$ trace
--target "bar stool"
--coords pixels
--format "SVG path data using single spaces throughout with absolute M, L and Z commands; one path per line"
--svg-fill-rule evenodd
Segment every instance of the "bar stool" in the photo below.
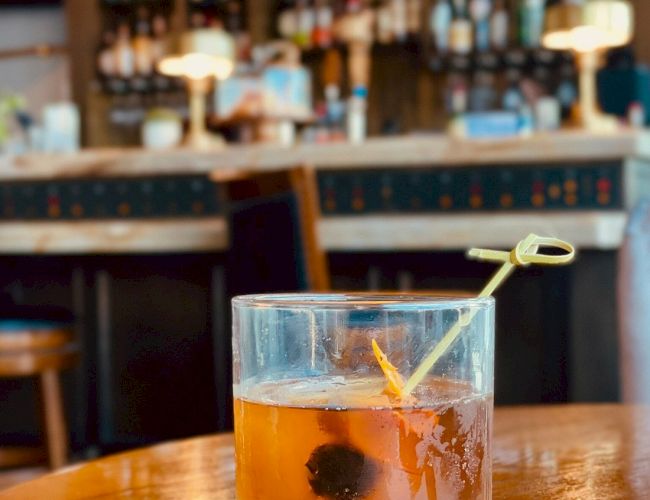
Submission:
M 68 450 L 68 440 L 59 375 L 61 371 L 70 368 L 77 362 L 78 356 L 77 347 L 73 340 L 72 317 L 68 312 L 55 308 L 14 306 L 0 313 L 0 378 L 39 377 L 48 458 L 50 467 L 56 469 L 66 465 Z M 24 447 L 0 448 L 0 467 L 13 467 L 36 462 L 45 455 L 42 450 Z

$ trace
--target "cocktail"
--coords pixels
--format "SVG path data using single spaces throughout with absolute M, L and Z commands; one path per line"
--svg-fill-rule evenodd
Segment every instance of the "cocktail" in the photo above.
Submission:
M 570 245 L 560 247 L 571 252 L 562 256 L 537 255 L 538 246 L 550 243 L 533 235 L 511 253 L 486 251 L 475 257 L 504 261 L 502 268 L 479 296 L 472 298 L 397 295 L 295 294 L 244 296 L 233 299 L 233 349 L 237 495 L 238 500 L 381 499 L 491 499 L 491 436 L 493 405 L 494 337 L 494 299 L 489 296 L 518 263 L 567 263 L 574 255 Z
M 241 297 L 234 300 L 235 356 L 235 425 L 237 456 L 237 499 L 388 499 L 491 498 L 490 434 L 493 402 L 494 302 L 492 298 L 430 298 L 419 296 L 270 295 Z M 473 314 L 462 336 L 407 398 L 393 394 L 372 349 L 372 339 L 380 346 L 400 373 L 410 373 L 458 319 Z

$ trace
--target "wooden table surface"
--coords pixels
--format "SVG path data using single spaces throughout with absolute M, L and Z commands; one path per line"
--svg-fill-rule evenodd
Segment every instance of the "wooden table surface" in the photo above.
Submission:
M 650 498 L 650 407 L 607 405 L 571 405 L 565 406 L 502 408 L 496 410 L 494 433 L 494 477 L 493 498 L 498 499 L 633 499 Z M 101 459 L 51 474 L 0 493 L 0 499 L 152 498 L 234 499 L 234 453 L 232 435 L 218 435 L 165 444 Z

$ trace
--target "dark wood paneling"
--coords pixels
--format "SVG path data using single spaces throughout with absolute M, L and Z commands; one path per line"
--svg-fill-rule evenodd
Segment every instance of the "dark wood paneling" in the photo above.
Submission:
M 80 108 L 82 119 L 96 110 L 89 108 L 87 101 L 90 86 L 95 77 L 95 54 L 101 31 L 101 22 L 99 10 L 99 1 L 91 0 L 65 0 L 65 6 L 67 29 L 67 42 L 69 49 L 71 82 L 72 86 L 72 97 L 74 101 Z M 82 126 L 82 141 L 86 141 L 88 135 L 87 128 Z
M 639 62 L 650 64 L 650 30 L 647 29 L 647 24 L 650 19 L 650 2 L 647 0 L 632 0 L 635 10 L 635 30 L 634 43 L 633 45 Z

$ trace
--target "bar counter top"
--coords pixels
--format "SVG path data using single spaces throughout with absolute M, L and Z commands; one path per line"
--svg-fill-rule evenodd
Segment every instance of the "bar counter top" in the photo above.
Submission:
M 338 143 L 294 146 L 285 148 L 269 145 L 238 145 L 219 150 L 198 151 L 180 148 L 171 150 L 149 151 L 137 148 L 107 149 L 87 149 L 74 154 L 31 154 L 19 157 L 0 159 L 0 182 L 12 180 L 112 176 L 140 176 L 188 173 L 207 173 L 220 168 L 236 168 L 262 170 L 307 164 L 321 169 L 371 166 L 465 165 L 488 164 L 522 164 L 534 162 L 606 160 L 646 154 L 650 151 L 650 137 L 643 133 L 624 130 L 614 134 L 596 134 L 578 131 L 567 131 L 535 135 L 531 137 L 494 140 L 462 140 L 439 134 L 371 138 L 362 144 Z
M 89 149 L 73 154 L 36 154 L 0 159 L 0 184 L 21 181 L 140 177 L 193 174 L 207 175 L 220 169 L 269 170 L 308 164 L 319 169 L 371 168 L 382 166 L 400 168 L 423 166 L 513 166 L 552 163 L 566 164 L 621 160 L 634 157 L 650 158 L 650 133 L 623 130 L 615 134 L 598 134 L 576 131 L 540 134 L 531 137 L 499 140 L 462 140 L 435 134 L 373 138 L 360 145 L 342 143 L 315 145 L 299 145 L 288 148 L 266 145 L 238 145 L 219 150 L 199 151 L 184 149 L 149 151 L 137 148 L 105 149 Z M 511 246 L 530 230 L 567 238 L 584 248 L 615 249 L 621 244 L 627 219 L 626 210 L 607 211 L 475 213 L 444 214 L 362 215 L 351 217 L 324 216 L 318 223 L 321 242 L 327 251 L 393 251 L 452 250 L 474 245 Z M 227 222 L 218 213 L 215 217 L 190 219 L 73 220 L 7 221 L 0 223 L 0 254 L 49 254 L 219 251 L 228 247 Z

